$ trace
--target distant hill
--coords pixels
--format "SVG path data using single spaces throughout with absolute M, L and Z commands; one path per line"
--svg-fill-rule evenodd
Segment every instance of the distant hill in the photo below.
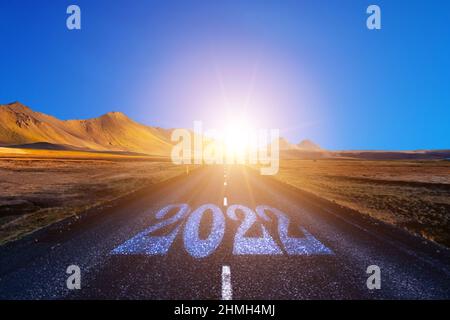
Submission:
M 321 147 L 310 140 L 306 139 L 297 144 L 293 144 L 289 142 L 286 138 L 280 137 L 279 140 L 280 157 L 283 159 L 318 159 L 329 158 L 333 157 L 329 152 L 321 148 Z
M 352 159 L 375 160 L 441 160 L 450 159 L 450 150 L 426 150 L 404 151 L 384 151 L 380 150 L 358 151 L 332 151 L 326 150 L 310 140 L 303 140 L 297 145 L 291 143 L 285 138 L 279 138 L 280 154 L 282 159 Z
M 298 149 L 306 151 L 323 151 L 321 147 L 310 140 L 307 139 L 302 141 L 298 144 L 297 145 Z
M 310 140 L 306 139 L 297 144 L 293 144 L 289 142 L 286 138 L 280 136 L 279 141 L 279 149 L 282 150 L 290 150 L 311 151 L 324 151 L 321 147 Z
M 0 146 L 10 146 L 27 145 L 32 148 L 75 150 L 114 151 L 123 152 L 129 152 L 153 155 L 169 155 L 172 146 L 170 140 L 170 130 L 152 127 L 137 123 L 120 112 L 111 112 L 96 118 L 85 120 L 70 120 L 64 121 L 48 115 L 34 111 L 18 102 L 0 106 Z
M 279 149 L 280 151 L 287 150 L 291 150 L 296 148 L 296 146 L 292 144 L 286 139 L 282 137 L 280 137 L 279 140 Z
M 169 156 L 172 146 L 170 139 L 172 130 L 148 126 L 136 122 L 120 112 L 109 112 L 99 117 L 85 120 L 60 120 L 54 117 L 33 110 L 19 102 L 16 102 L 0 106 L 0 146 L 6 146 L 14 148 L 53 150 L 70 150 L 104 152 L 110 152 L 122 154 L 141 154 L 160 156 Z M 330 159 L 328 158 L 379 160 L 424 159 L 450 159 L 450 150 L 387 151 L 331 151 L 323 149 L 312 141 L 306 139 L 297 144 L 293 144 L 284 138 L 279 138 L 280 158 L 287 159 Z
M 368 160 L 450 160 L 450 150 L 424 150 L 416 151 L 412 151 L 337 151 L 333 152 L 335 157 L 348 158 Z

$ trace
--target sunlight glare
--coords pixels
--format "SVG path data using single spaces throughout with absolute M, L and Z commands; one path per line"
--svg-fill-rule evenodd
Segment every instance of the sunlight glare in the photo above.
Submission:
M 249 137 L 252 130 L 251 124 L 248 122 L 247 118 L 243 117 L 236 116 L 231 119 L 231 121 L 227 121 L 225 132 L 225 140 L 224 142 L 226 150 L 226 155 L 231 158 L 234 157 L 241 159 L 246 157 L 250 147 L 252 147 L 250 144 Z

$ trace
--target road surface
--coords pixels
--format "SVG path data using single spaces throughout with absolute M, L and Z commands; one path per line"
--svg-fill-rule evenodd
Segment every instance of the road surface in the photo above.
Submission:
M 146 190 L 145 194 L 93 215 L 47 228 L 22 240 L 0 248 L 0 299 L 296 299 L 417 299 L 450 298 L 450 255 L 448 250 L 399 230 L 350 215 L 344 209 L 326 203 L 239 166 L 216 166 L 199 169 L 189 174 Z M 68 290 L 66 281 L 69 276 L 65 271 L 69 265 L 79 266 L 81 273 L 81 290 Z M 367 268 L 374 265 L 380 268 L 381 289 L 367 288 Z

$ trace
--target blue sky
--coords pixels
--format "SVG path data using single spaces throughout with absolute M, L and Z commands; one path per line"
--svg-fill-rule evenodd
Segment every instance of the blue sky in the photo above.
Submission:
M 381 1 L 219 0 L 215 1 L 199 0 L 140 0 L 4 1 L 0 3 L 0 104 L 18 100 L 34 109 L 64 119 L 75 119 L 95 117 L 110 111 L 122 111 L 139 122 L 165 127 L 192 127 L 193 120 L 202 120 L 207 128 L 217 127 L 223 119 L 245 112 L 256 127 L 280 128 L 283 135 L 293 143 L 307 137 L 328 149 L 389 149 L 393 150 L 450 148 L 450 1 Z M 378 4 L 382 11 L 382 30 L 370 32 L 366 27 L 366 9 L 369 4 Z M 82 31 L 69 31 L 66 27 L 66 7 L 71 4 L 79 4 L 82 14 Z

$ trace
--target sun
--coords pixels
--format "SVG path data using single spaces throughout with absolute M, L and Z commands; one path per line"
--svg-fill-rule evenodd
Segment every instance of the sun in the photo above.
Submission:
M 228 159 L 244 159 L 247 157 L 249 150 L 252 146 L 250 136 L 253 129 L 251 124 L 246 117 L 238 116 L 229 119 L 226 124 L 224 132 L 224 141 L 225 153 Z

